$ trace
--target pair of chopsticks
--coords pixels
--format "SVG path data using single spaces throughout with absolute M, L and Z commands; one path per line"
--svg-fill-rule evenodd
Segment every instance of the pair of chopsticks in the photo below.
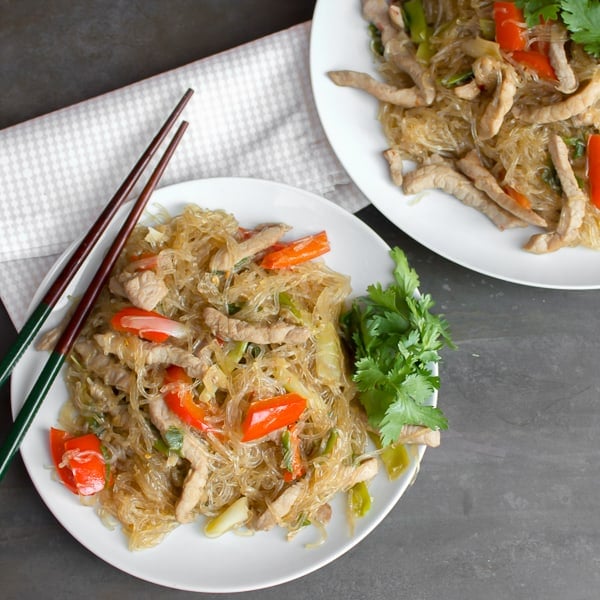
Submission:
M 135 203 L 87 289 L 78 304 L 69 322 L 57 342 L 37 380 L 26 399 L 0 451 L 0 481 L 6 471 L 80 332 L 120 253 L 166 168 L 188 126 L 188 122 L 182 121 Z M 99 217 L 61 271 L 22 329 L 10 351 L 0 364 L 0 385 L 5 381 L 26 349 L 97 242 L 157 151 L 161 143 L 165 139 L 194 92 L 190 88 L 184 95 Z

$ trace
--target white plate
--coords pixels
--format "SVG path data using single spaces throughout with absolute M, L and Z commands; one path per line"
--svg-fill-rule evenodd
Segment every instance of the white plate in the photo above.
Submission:
M 272 586 L 307 574 L 332 561 L 354 546 L 378 525 L 400 498 L 416 473 L 416 459 L 402 478 L 392 483 L 381 473 L 372 483 L 373 508 L 366 517 L 358 521 L 354 535 L 350 535 L 345 516 L 345 509 L 339 497 L 333 505 L 333 517 L 328 527 L 328 539 L 320 547 L 309 549 L 304 546 L 318 539 L 318 532 L 309 526 L 292 541 L 287 542 L 281 529 L 245 537 L 229 533 L 217 539 L 208 539 L 203 535 L 200 522 L 181 526 L 169 535 L 157 548 L 130 553 L 121 530 L 110 531 L 102 525 L 92 508 L 81 505 L 75 496 L 53 479 L 48 444 L 48 429 L 57 424 L 58 411 L 68 395 L 61 377 L 54 383 L 21 447 L 21 454 L 33 482 L 44 501 L 63 526 L 88 549 L 110 564 L 139 578 L 169 587 L 200 592 L 237 592 Z M 350 275 L 354 295 L 364 294 L 368 284 L 378 281 L 385 283 L 391 279 L 392 262 L 386 243 L 361 221 L 333 203 L 307 192 L 276 183 L 252 179 L 221 178 L 187 182 L 158 190 L 151 199 L 149 210 L 156 204 L 167 208 L 172 215 L 179 214 L 186 204 L 195 203 L 210 209 L 222 208 L 234 214 L 242 225 L 249 227 L 268 221 L 282 221 L 294 226 L 289 236 L 296 237 L 326 228 L 332 247 L 325 260 L 330 267 Z M 12 407 L 15 415 L 46 359 L 46 354 L 29 349 L 24 356 L 12 376 Z M 113 226 L 102 239 L 103 243 L 88 260 L 82 274 L 66 293 L 78 295 L 87 283 L 116 230 Z M 41 286 L 32 306 L 37 303 L 65 257 L 63 256 Z M 51 316 L 48 326 L 58 323 L 66 308 L 63 301 Z M 418 459 L 422 458 L 423 450 L 420 446 Z
M 522 247 L 531 234 L 539 230 L 532 227 L 501 232 L 485 217 L 444 193 L 437 191 L 420 194 L 417 199 L 404 196 L 401 190 L 391 182 L 386 162 L 381 153 L 388 147 L 377 116 L 378 102 L 363 91 L 335 85 L 326 74 L 329 70 L 350 69 L 365 72 L 378 77 L 373 56 L 369 47 L 370 39 L 367 22 L 362 18 L 360 0 L 318 0 L 312 22 L 310 53 L 310 71 L 316 106 L 327 137 L 345 169 L 359 188 L 382 213 L 404 232 L 434 252 L 469 269 L 507 281 L 535 286 L 562 289 L 600 289 L 600 253 L 582 248 L 565 248 L 555 253 L 539 256 L 523 251 Z

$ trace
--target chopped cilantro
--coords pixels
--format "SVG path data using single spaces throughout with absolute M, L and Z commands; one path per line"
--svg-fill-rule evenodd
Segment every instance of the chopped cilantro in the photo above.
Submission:
M 522 9 L 526 22 L 529 27 L 534 27 L 540 23 L 540 19 L 545 20 L 556 20 L 559 16 L 561 5 L 561 0 L 516 0 L 515 3 L 518 7 Z
M 429 294 L 415 296 L 419 283 L 418 275 L 409 265 L 405 254 L 397 247 L 389 252 L 396 265 L 393 270 L 394 282 L 383 288 L 379 282 L 368 287 L 366 296 L 355 299 L 349 311 L 342 315 L 341 322 L 345 337 L 354 349 L 354 380 L 359 391 L 359 399 L 366 411 L 370 424 L 378 430 L 383 445 L 389 445 L 397 439 L 403 426 L 408 424 L 425 426 L 434 429 L 447 429 L 447 420 L 440 409 L 427 404 L 434 390 L 439 389 L 439 378 L 432 373 L 431 365 L 440 361 L 438 350 L 445 345 L 453 347 L 446 320 L 429 312 L 434 303 Z
M 566 26 L 571 33 L 572 39 L 583 46 L 588 53 L 596 57 L 600 57 L 600 3 L 597 1 L 593 2 L 589 0 L 561 0 L 562 13 L 561 16 Z

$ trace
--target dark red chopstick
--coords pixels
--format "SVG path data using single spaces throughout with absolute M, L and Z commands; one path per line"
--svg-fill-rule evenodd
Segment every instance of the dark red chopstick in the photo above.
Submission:
M 95 276 L 79 302 L 67 326 L 63 332 L 17 416 L 5 443 L 0 449 L 0 480 L 2 479 L 50 388 L 61 368 L 67 355 L 78 336 L 100 292 L 105 284 L 116 261 L 126 242 L 129 235 L 139 219 L 152 193 L 156 187 L 167 165 L 189 124 L 184 121 L 178 129 L 143 190 L 110 248 L 106 254 Z
M 20 331 L 17 339 L 6 356 L 0 361 L 0 386 L 4 383 L 27 347 L 28 347 L 69 284 L 75 274 L 108 225 L 139 179 L 142 173 L 172 128 L 195 91 L 188 89 L 162 126 L 140 158 L 74 252 L 52 284 L 42 300 L 34 310 Z

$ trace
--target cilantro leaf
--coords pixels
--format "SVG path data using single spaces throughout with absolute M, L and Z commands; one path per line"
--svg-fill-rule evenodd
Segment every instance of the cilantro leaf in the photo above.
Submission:
M 359 399 L 365 410 L 370 424 L 379 431 L 382 444 L 387 445 L 397 440 L 404 425 L 420 425 L 434 429 L 448 428 L 447 420 L 440 409 L 429 405 L 430 397 L 439 387 L 439 378 L 433 375 L 431 366 L 440 361 L 439 350 L 445 345 L 453 347 L 447 322 L 443 318 L 430 312 L 434 302 L 429 294 L 418 295 L 419 278 L 415 270 L 411 268 L 405 255 L 398 247 L 389 252 L 395 264 L 393 271 L 393 282 L 384 288 L 379 282 L 369 286 L 366 295 L 355 300 L 349 310 L 340 319 L 345 338 L 352 345 L 354 352 L 354 369 L 353 378 L 359 392 Z
M 533 27 L 539 24 L 541 20 L 556 20 L 558 19 L 561 6 L 561 0 L 516 0 L 515 3 L 521 10 L 522 8 L 526 23 L 529 27 Z
M 583 45 L 584 49 L 590 54 L 596 57 L 600 57 L 600 3 L 587 0 L 562 0 L 561 5 L 562 11 L 561 16 L 574 41 Z

